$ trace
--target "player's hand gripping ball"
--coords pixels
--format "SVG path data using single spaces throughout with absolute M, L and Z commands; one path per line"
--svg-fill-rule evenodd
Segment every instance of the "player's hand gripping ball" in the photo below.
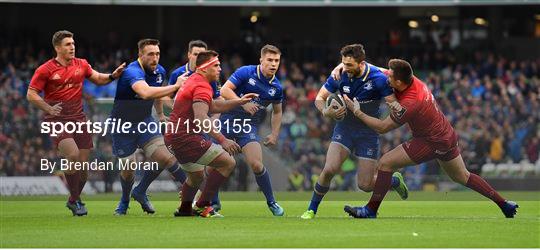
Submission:
M 330 115 L 334 120 L 339 121 L 343 120 L 346 114 L 347 110 L 345 104 L 345 102 L 342 96 L 337 94 L 332 94 L 327 98 L 326 103 L 326 108 L 331 115 Z

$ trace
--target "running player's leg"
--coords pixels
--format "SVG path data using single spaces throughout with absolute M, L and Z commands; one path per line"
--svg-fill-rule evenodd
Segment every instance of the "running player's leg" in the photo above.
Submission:
M 368 203 L 365 207 L 355 207 L 345 206 L 345 211 L 350 215 L 357 218 L 372 218 L 376 217 L 377 211 L 385 196 L 391 186 L 393 172 L 403 167 L 416 164 L 405 150 L 402 144 L 383 155 L 379 161 L 377 176 L 372 195 Z
M 72 211 L 73 215 L 77 215 L 80 216 L 86 214 L 86 213 L 78 202 L 80 194 L 79 190 L 80 188 L 81 172 L 74 169 L 69 168 L 66 170 L 64 170 L 64 175 L 66 179 L 67 184 L 70 195 L 67 202 L 66 206 Z M 58 143 L 58 149 L 61 155 L 62 156 L 71 163 L 72 162 L 80 162 L 80 151 L 75 141 L 72 137 L 63 137 Z
M 88 178 L 88 171 L 86 168 L 85 170 L 81 170 L 80 176 L 79 191 L 79 200 L 81 200 L 80 195 L 81 195 Z M 80 162 L 88 162 L 90 155 L 90 149 L 79 149 Z
M 136 139 L 137 141 L 137 136 L 127 133 L 129 134 L 112 133 L 112 142 L 113 152 L 115 156 L 119 158 L 119 163 L 123 166 L 129 166 L 125 164 L 130 164 L 130 162 L 136 162 L 136 157 L 135 153 L 137 148 Z M 134 181 L 134 171 L 130 168 L 126 168 L 120 170 L 120 180 L 122 191 L 122 195 L 119 203 L 115 211 L 115 215 L 125 215 L 129 206 L 129 202 L 131 191 Z
M 372 192 L 376 181 L 377 175 L 377 163 L 375 159 L 368 158 L 364 157 L 359 157 L 358 164 L 357 178 L 358 188 L 366 192 Z M 408 198 L 408 189 L 403 179 L 403 178 L 399 172 L 395 172 L 392 177 L 391 186 L 400 196 L 403 200 Z
M 256 182 L 263 193 L 267 201 L 267 205 L 272 213 L 276 216 L 282 216 L 284 212 L 283 208 L 277 204 L 275 199 L 273 193 L 270 176 L 268 170 L 263 166 L 262 159 L 262 149 L 260 143 L 256 141 L 251 141 L 242 147 L 242 151 L 246 159 L 247 164 L 252 170 L 255 176 Z
M 154 213 L 155 210 L 149 200 L 146 193 L 149 186 L 159 175 L 163 169 L 174 169 L 174 173 L 176 174 L 175 179 L 180 179 L 182 184 L 185 180 L 185 173 L 180 169 L 180 165 L 174 157 L 165 146 L 163 139 L 163 137 L 158 135 L 151 139 L 142 146 L 144 153 L 145 151 L 146 158 L 158 163 L 160 169 L 156 170 L 148 170 L 144 171 L 140 183 L 132 190 L 132 197 L 140 203 L 143 210 L 149 213 Z
M 333 142 L 329 146 L 326 157 L 325 165 L 315 185 L 311 200 L 308 209 L 300 218 L 307 219 L 312 219 L 315 215 L 322 200 L 324 196 L 328 191 L 332 180 L 335 174 L 339 173 L 342 164 L 346 160 L 350 153 L 348 149 L 343 145 L 339 143 Z
M 500 207 L 506 217 L 513 218 L 516 213 L 516 208 L 519 206 L 513 202 L 505 200 L 498 192 L 494 189 L 481 177 L 473 173 L 471 173 L 467 170 L 464 162 L 459 151 L 456 150 L 458 155 L 451 160 L 441 159 L 437 160 L 439 164 L 445 171 L 452 180 L 465 186 L 483 195 L 491 200 Z
M 183 184 L 181 190 L 182 194 L 180 204 L 177 210 L 175 211 L 174 216 L 193 216 L 192 205 L 196 194 L 204 178 L 204 170 L 199 170 L 193 169 L 189 171 L 186 169 L 187 178 Z

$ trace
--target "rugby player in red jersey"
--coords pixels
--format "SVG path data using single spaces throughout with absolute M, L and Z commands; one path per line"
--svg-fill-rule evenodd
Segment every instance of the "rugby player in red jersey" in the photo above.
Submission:
M 165 142 L 170 151 L 175 155 L 188 177 L 182 187 L 181 205 L 173 215 L 178 216 L 189 216 L 193 214 L 192 205 L 195 195 L 204 177 L 204 167 L 209 165 L 207 179 L 201 195 L 195 205 L 195 213 L 203 217 L 223 217 L 210 206 L 210 201 L 221 185 L 228 177 L 233 170 L 236 163 L 232 155 L 241 152 L 240 146 L 234 141 L 226 138 L 220 133 L 216 123 L 220 120 L 212 120 L 207 114 L 212 113 L 220 113 L 249 102 L 258 95 L 250 93 L 233 100 L 213 100 L 213 92 L 210 82 L 217 81 L 221 70 L 217 52 L 210 50 L 198 53 L 196 64 L 196 72 L 188 78 L 175 97 L 174 106 L 169 119 L 174 125 L 172 129 L 167 129 L 165 136 Z M 216 140 L 219 144 L 213 143 L 206 133 Z
M 26 99 L 45 113 L 43 122 L 82 123 L 86 122 L 86 117 L 83 111 L 82 96 L 83 82 L 85 78 L 98 85 L 104 85 L 120 77 L 125 67 L 125 62 L 121 65 L 111 74 L 105 74 L 95 71 L 86 60 L 75 57 L 75 43 L 73 33 L 63 30 L 55 33 L 52 38 L 52 44 L 56 52 L 56 57 L 49 60 L 36 69 L 29 86 Z M 83 129 L 83 133 L 62 133 L 51 137 L 60 154 L 70 162 L 84 162 L 89 160 L 90 151 L 93 147 L 91 134 Z M 81 216 L 87 214 L 87 210 L 81 201 L 80 194 L 86 182 L 88 171 L 69 169 L 64 172 L 67 182 L 70 195 L 66 206 L 72 211 L 73 215 Z M 44 98 L 40 97 L 40 92 L 44 92 Z
M 439 109 L 432 94 L 426 85 L 420 80 L 413 76 L 412 68 L 408 62 L 398 59 L 391 59 L 388 64 L 389 69 L 385 72 L 388 76 L 389 85 L 394 89 L 397 101 L 389 104 L 391 111 L 389 116 L 383 120 L 367 115 L 361 111 L 359 102 L 348 98 L 344 96 L 347 107 L 363 122 L 381 135 L 407 123 L 411 129 L 413 138 L 383 155 L 378 164 L 378 175 L 371 198 L 365 207 L 354 207 L 346 205 L 344 209 L 349 215 L 358 218 L 376 218 L 378 209 L 391 184 L 392 173 L 401 168 L 418 164 L 435 159 L 453 181 L 464 185 L 490 199 L 499 206 L 506 218 L 513 218 L 517 211 L 518 205 L 514 202 L 506 200 L 481 177 L 468 171 L 462 158 L 458 146 L 458 136 L 447 119 Z

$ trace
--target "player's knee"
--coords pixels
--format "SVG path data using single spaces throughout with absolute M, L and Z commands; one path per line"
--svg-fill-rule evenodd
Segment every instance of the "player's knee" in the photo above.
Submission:
M 357 185 L 359 189 L 365 192 L 369 192 L 373 191 L 373 183 L 371 181 L 363 180 L 358 180 L 358 184 Z
M 227 169 L 231 170 L 235 168 L 236 163 L 235 159 L 231 156 L 227 157 L 226 158 L 226 159 L 224 163 L 224 167 Z
M 125 180 L 130 180 L 134 178 L 134 171 L 130 170 L 122 170 L 120 173 L 121 177 Z
M 450 178 L 455 182 L 463 185 L 467 185 L 466 184 L 469 178 L 470 174 L 470 172 L 466 171 L 459 171 L 461 172 L 451 175 Z
M 74 150 L 73 150 L 65 155 L 64 156 L 67 160 L 71 162 L 75 162 L 79 161 L 80 153 L 81 152 L 77 149 L 76 149 Z
M 188 184 L 192 187 L 199 187 L 202 182 L 204 179 L 204 175 L 203 171 L 199 171 L 199 172 L 190 173 L 190 174 L 187 180 L 186 180 Z
M 263 168 L 263 163 L 260 161 L 251 161 L 253 162 L 249 162 L 248 165 L 250 166 L 254 173 L 258 173 L 262 172 Z
M 389 158 L 384 156 L 379 160 L 379 162 L 378 169 L 380 170 L 389 171 L 393 170 L 391 162 Z

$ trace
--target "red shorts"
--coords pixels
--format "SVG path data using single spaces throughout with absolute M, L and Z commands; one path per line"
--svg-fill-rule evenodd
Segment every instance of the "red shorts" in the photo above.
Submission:
M 80 149 L 92 149 L 93 147 L 92 136 L 86 129 L 84 125 L 79 134 L 77 131 L 71 133 L 63 132 L 54 136 L 51 135 L 50 137 L 54 144 L 57 149 L 59 144 L 63 139 L 73 138 L 79 150 Z M 61 122 L 64 124 L 68 122 L 76 123 L 81 122 L 87 122 L 86 117 L 80 119 L 74 120 L 62 120 L 46 119 L 45 122 Z
M 458 147 L 457 138 L 453 139 L 449 145 L 445 146 L 437 145 L 422 138 L 414 138 L 402 144 L 405 151 L 412 161 L 418 164 L 429 161 L 434 159 L 438 159 L 442 161 L 449 161 L 459 156 L 460 152 Z
M 168 148 L 175 156 L 180 164 L 195 162 L 201 158 L 208 150 L 212 146 L 212 141 L 199 134 L 188 134 L 178 138 L 171 138 L 171 136 L 165 136 L 165 143 Z

